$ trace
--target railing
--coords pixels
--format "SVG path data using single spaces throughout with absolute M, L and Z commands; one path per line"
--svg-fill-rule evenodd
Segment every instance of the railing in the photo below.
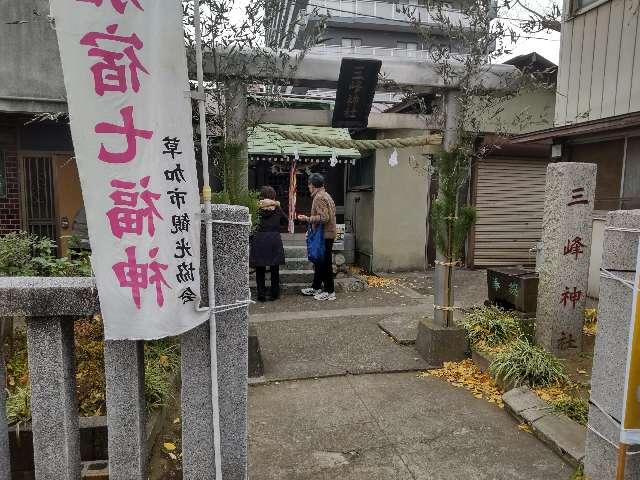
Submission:
M 392 3 L 383 1 L 365 0 L 310 0 L 306 13 L 311 14 L 315 13 L 335 17 L 347 17 L 360 16 L 364 18 L 368 18 L 401 22 L 411 22 L 419 19 L 421 23 L 432 24 L 442 23 L 437 20 L 436 10 L 424 6 L 416 5 L 416 2 L 398 3 Z M 470 24 L 469 19 L 461 12 L 451 8 L 442 9 L 442 14 L 447 17 L 452 24 L 466 26 Z
M 409 59 L 428 60 L 432 58 L 431 52 L 424 50 L 413 50 L 397 48 L 373 47 L 367 46 L 345 47 L 337 45 L 323 45 L 314 46 L 310 48 L 309 53 L 313 54 L 337 56 L 350 55 L 360 55 L 378 57 L 396 57 Z
M 22 315 L 26 317 L 35 471 L 36 480 L 78 480 L 80 476 L 80 439 L 75 379 L 73 321 L 99 312 L 99 302 L 92 278 L 60 278 L 0 277 L 0 317 Z M 146 415 L 144 392 L 144 368 L 143 341 L 106 341 L 104 345 L 108 434 L 109 480 L 147 480 Z M 217 314 L 219 387 L 223 476 L 227 480 L 245 480 L 247 476 L 247 369 L 248 311 L 244 308 Z M 181 336 L 181 375 L 183 471 L 186 480 L 215 478 L 212 417 L 210 336 L 208 322 Z M 249 297 L 248 270 L 248 226 L 215 223 L 213 242 L 217 304 L 229 304 Z M 11 478 L 6 418 L 0 416 L 0 480 Z M 213 209 L 214 220 L 248 222 L 247 209 L 217 204 Z M 5 393 L 3 387 L 0 391 L 0 412 L 5 413 Z M 4 363 L 0 360 L 0 386 L 6 381 Z M 207 279 L 206 262 L 202 261 L 202 280 Z

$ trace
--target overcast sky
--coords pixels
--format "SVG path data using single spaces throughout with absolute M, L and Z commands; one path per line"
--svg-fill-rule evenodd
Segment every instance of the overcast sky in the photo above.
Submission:
M 505 46 L 514 50 L 512 54 L 505 56 L 504 60 L 513 56 L 530 53 L 534 51 L 551 61 L 557 64 L 559 60 L 560 32 L 543 32 L 532 34 L 524 34 L 519 28 L 518 21 L 500 19 L 499 21 L 503 22 L 510 27 L 519 32 L 525 37 L 537 37 L 535 38 L 520 38 L 514 45 L 510 40 L 506 40 Z M 549 0 L 522 0 L 527 6 L 537 11 L 547 11 L 551 9 L 553 2 Z M 511 18 L 519 18 L 526 19 L 530 17 L 523 8 L 517 6 L 507 11 L 501 11 L 500 16 Z

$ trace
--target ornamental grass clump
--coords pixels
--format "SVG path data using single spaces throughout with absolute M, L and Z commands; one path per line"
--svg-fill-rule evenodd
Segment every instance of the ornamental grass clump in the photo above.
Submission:
M 490 367 L 491 374 L 506 383 L 516 386 L 527 385 L 533 388 L 569 383 L 569 378 L 561 361 L 543 348 L 535 346 L 523 339 L 518 339 L 512 343 L 510 348 L 497 354 Z
M 496 347 L 506 345 L 512 342 L 521 336 L 522 332 L 517 318 L 513 315 L 496 306 L 488 306 L 476 307 L 470 310 L 465 316 L 462 324 L 473 347 L 479 350 L 490 350 Z

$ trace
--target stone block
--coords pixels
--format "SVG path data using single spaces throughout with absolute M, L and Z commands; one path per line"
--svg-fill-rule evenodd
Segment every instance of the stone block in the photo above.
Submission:
M 82 480 L 110 480 L 108 461 L 93 461 L 91 462 L 84 462 L 82 466 Z
M 424 319 L 419 322 L 416 343 L 415 347 L 426 362 L 430 365 L 437 367 L 442 366 L 443 362 L 456 361 L 461 361 L 467 358 L 468 344 L 465 329 L 456 326 L 452 327 L 445 327 L 437 325 L 430 319 Z
M 619 425 L 616 425 L 592 404 L 589 414 L 589 426 L 599 434 L 587 429 L 585 463 L 585 473 L 590 480 L 610 480 L 615 478 L 618 452 L 616 446 L 619 439 Z M 627 457 L 625 480 L 637 480 L 640 476 L 640 455 L 635 454 Z M 638 447 L 631 447 L 630 452 L 638 451 Z
M 93 278 L 81 277 L 0 277 L 0 317 L 7 316 L 23 316 L 47 318 L 53 312 L 60 316 L 80 316 L 91 315 L 100 311 L 97 289 Z
M 598 332 L 596 336 L 595 343 L 591 384 L 592 388 L 591 395 L 595 402 L 615 418 L 621 418 L 630 328 L 632 303 L 633 299 L 632 290 L 623 286 L 616 280 L 607 278 L 601 278 L 598 318 Z M 631 273 L 618 272 L 615 274 L 627 280 L 633 281 L 635 274 Z
M 355 277 L 347 277 L 343 278 L 336 279 L 335 283 L 336 291 L 339 292 L 347 293 L 351 292 L 355 293 L 364 291 L 368 287 L 365 281 L 359 278 Z
M 537 306 L 538 273 L 534 271 L 517 267 L 501 267 L 495 268 L 487 269 L 487 277 L 488 297 L 490 302 L 495 303 L 505 308 L 514 309 L 520 312 L 531 314 L 535 314 Z
M 31 387 L 31 401 L 35 475 L 39 480 L 77 480 L 80 476 L 80 441 L 75 378 L 73 319 L 64 317 L 28 318 L 27 323 L 27 338 L 29 371 Z
M 378 326 L 386 333 L 392 337 L 398 344 L 405 345 L 415 344 L 417 335 L 418 324 L 421 317 L 416 316 L 398 315 L 388 318 L 386 318 L 378 322 Z
M 479 352 L 475 350 L 472 350 L 472 359 L 476 365 L 481 371 L 485 372 L 489 372 L 490 365 L 493 360 L 488 354 L 483 352 Z
M 570 463 L 576 466 L 584 460 L 585 452 L 586 428 L 582 426 L 563 415 L 546 415 L 533 422 L 531 425 L 538 438 L 548 445 L 566 460 Z
M 183 471 L 185 479 L 202 480 L 214 478 L 215 474 L 211 401 L 210 330 L 208 321 L 181 336 L 182 424 Z
M 216 314 L 216 329 L 218 368 L 218 383 L 223 477 L 227 480 L 245 480 L 247 476 L 247 390 L 248 368 L 248 307 Z M 211 349 L 209 324 L 198 327 L 182 336 L 183 426 L 183 466 L 185 478 L 209 480 L 215 476 L 214 466 L 212 392 L 210 369 Z M 249 227 L 235 224 L 214 223 L 213 235 L 216 305 L 225 305 L 248 299 L 250 295 L 249 288 L 248 247 Z M 213 219 L 217 221 L 245 222 L 249 220 L 248 208 L 225 205 L 214 205 L 212 209 Z M 201 274 L 203 294 L 207 292 L 206 248 L 202 248 Z
M 621 418 L 626 378 L 625 378 L 633 299 L 632 290 L 615 279 L 601 277 L 599 298 L 598 331 L 595 341 L 593 368 L 591 383 L 591 405 L 589 415 L 589 426 L 598 433 L 588 432 L 585 463 L 585 471 L 592 480 L 603 480 L 615 477 L 617 461 L 617 449 L 620 427 L 618 422 Z M 618 231 L 615 228 L 632 229 L 640 229 L 640 210 L 610 212 L 605 232 L 603 252 L 603 267 L 617 276 L 627 281 L 634 282 L 637 255 L 638 234 Z M 626 479 L 640 478 L 640 456 L 634 455 L 627 458 Z
M 539 269 L 539 276 L 536 337 L 537 343 L 554 353 L 560 354 L 570 349 L 581 350 L 583 315 L 586 299 L 592 236 L 592 217 L 597 169 L 595 164 L 562 162 L 549 165 L 547 170 L 542 238 L 542 264 Z
M 6 390 L 4 387 L 6 384 L 6 373 L 3 346 L 4 348 L 4 339 L 0 338 L 0 479 L 10 479 L 11 475 L 9 436 L 7 427 L 6 412 Z
M 135 341 L 107 340 L 105 344 L 106 401 L 108 425 L 108 444 L 110 480 L 147 480 L 146 419 L 146 408 L 144 392 L 144 341 Z
M 513 416 L 519 420 L 530 424 L 540 419 L 545 416 L 550 414 L 550 406 L 540 398 L 536 393 L 526 386 L 522 386 L 508 391 L 502 396 L 506 408 Z
M 631 229 L 640 229 L 640 210 L 625 210 L 609 212 L 607 216 L 607 227 L 605 227 L 604 240 L 604 246 L 602 262 L 602 268 L 613 271 L 635 271 L 636 265 L 638 241 L 638 233 L 609 230 L 608 227 Z

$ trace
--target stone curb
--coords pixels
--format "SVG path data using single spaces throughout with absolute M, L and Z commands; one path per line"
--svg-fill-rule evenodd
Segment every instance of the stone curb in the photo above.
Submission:
M 501 378 L 496 378 L 491 374 L 490 370 L 490 366 L 494 359 L 495 358 L 485 352 L 481 352 L 472 349 L 472 360 L 481 371 L 488 374 L 492 376 L 496 382 L 498 386 L 502 391 L 507 392 L 515 388 L 514 382 L 507 382 Z
M 564 415 L 559 415 L 553 412 L 552 407 L 528 387 L 524 386 L 507 391 L 502 397 L 507 411 L 519 421 L 530 425 L 535 436 L 561 456 L 566 462 L 575 467 L 583 462 L 585 455 L 586 428 Z

